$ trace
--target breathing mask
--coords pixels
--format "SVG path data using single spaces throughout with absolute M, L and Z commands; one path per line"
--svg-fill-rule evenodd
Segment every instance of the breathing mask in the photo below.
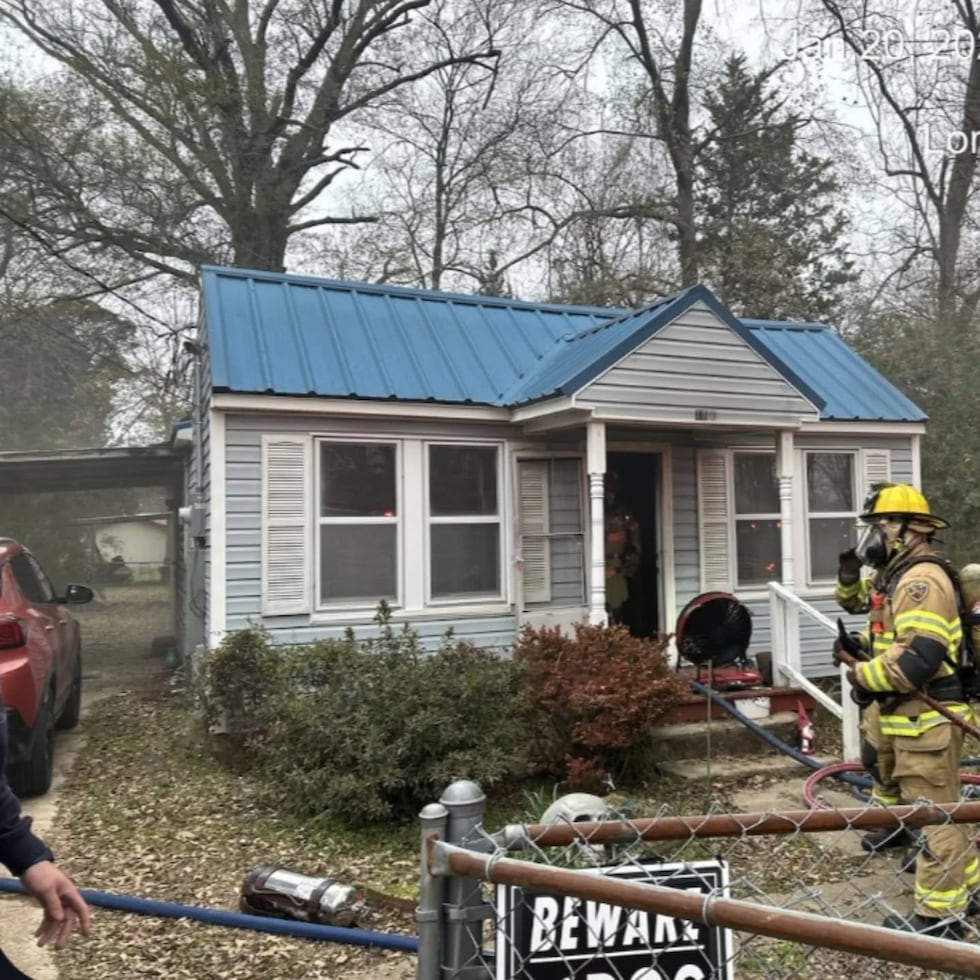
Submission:
M 890 533 L 889 524 L 894 528 L 893 522 L 877 521 L 860 525 L 858 540 L 854 550 L 857 557 L 862 564 L 876 569 L 884 567 L 895 553 L 902 545 L 900 533 Z

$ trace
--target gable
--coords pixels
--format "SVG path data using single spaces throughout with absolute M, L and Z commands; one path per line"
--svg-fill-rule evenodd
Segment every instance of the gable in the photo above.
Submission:
M 599 416 L 636 416 L 657 421 L 687 423 L 694 421 L 728 424 L 796 425 L 803 419 L 819 419 L 819 409 L 801 390 L 784 377 L 743 333 L 737 332 L 703 302 L 695 302 L 573 395 L 577 406 L 594 409 Z

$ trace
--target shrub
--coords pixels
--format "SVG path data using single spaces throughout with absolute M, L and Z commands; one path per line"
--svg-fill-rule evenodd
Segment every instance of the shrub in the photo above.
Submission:
M 417 816 L 422 806 L 437 799 L 448 783 L 463 776 L 488 787 L 517 773 L 523 732 L 516 705 L 520 690 L 519 671 L 513 662 L 446 635 L 436 653 L 424 653 L 414 629 L 393 630 L 384 607 L 380 610 L 380 635 L 357 641 L 350 630 L 342 639 L 276 650 L 280 664 L 272 671 L 266 670 L 265 650 L 251 638 L 233 644 L 247 653 L 240 661 L 249 668 L 249 681 L 242 685 L 255 712 L 256 725 L 248 735 L 248 749 L 255 763 L 267 774 L 288 808 L 305 816 L 328 814 L 352 825 Z
M 217 648 L 206 651 L 200 663 L 195 680 L 195 692 L 209 730 L 240 731 L 254 727 L 266 701 L 277 693 L 282 682 L 282 649 L 274 646 L 268 633 L 260 628 L 250 628 L 228 634 Z
M 527 687 L 526 713 L 533 760 L 551 774 L 566 780 L 571 788 L 595 791 L 608 775 L 620 781 L 626 774 L 631 751 L 648 740 L 659 719 L 686 694 L 686 687 L 671 668 L 666 655 L 667 636 L 651 640 L 633 637 L 624 627 L 575 624 L 574 635 L 562 634 L 558 628 L 523 628 L 515 647 L 515 660 L 525 671 Z

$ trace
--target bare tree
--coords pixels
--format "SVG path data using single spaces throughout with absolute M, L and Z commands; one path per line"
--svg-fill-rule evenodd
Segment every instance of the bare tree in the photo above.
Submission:
M 656 154 L 649 154 L 646 141 L 620 137 L 607 137 L 576 141 L 561 157 L 561 193 L 555 190 L 556 209 L 572 218 L 557 233 L 547 252 L 549 299 L 577 304 L 638 307 L 677 288 L 678 265 L 668 226 L 642 213 L 624 217 L 620 212 L 623 201 L 642 201 L 651 197 L 667 198 L 671 192 L 670 165 Z
M 494 66 L 497 53 L 485 33 L 437 61 L 418 60 L 420 41 L 442 25 L 428 12 L 432 0 L 213 0 L 158 0 L 137 4 L 111 0 L 52 1 L 0 0 L 0 15 L 64 70 L 61 90 L 42 99 L 61 106 L 57 131 L 24 104 L 8 106 L 0 120 L 6 165 L 35 187 L 30 209 L 5 199 L 2 209 L 65 249 L 93 247 L 134 257 L 149 268 L 187 278 L 201 261 L 228 261 L 247 267 L 283 269 L 290 240 L 296 235 L 339 223 L 368 220 L 353 207 L 328 211 L 323 200 L 341 174 L 355 166 L 364 148 L 355 131 L 359 114 L 401 87 L 456 65 Z
M 489 30 L 502 51 L 499 71 L 491 75 L 478 65 L 459 63 L 448 65 L 411 87 L 402 88 L 375 106 L 368 124 L 369 141 L 381 148 L 363 176 L 362 195 L 380 221 L 369 229 L 338 229 L 339 248 L 377 279 L 401 281 L 432 288 L 490 289 L 502 285 L 511 271 L 548 244 L 562 218 L 550 209 L 543 183 L 550 179 L 551 155 L 560 136 L 575 85 L 547 56 L 543 46 L 549 35 L 534 4 L 483 0 L 483 5 L 462 5 L 456 0 L 437 0 L 438 19 L 446 26 L 419 55 L 426 61 L 446 61 Z M 333 242 L 334 264 L 344 264 Z
M 672 227 L 676 242 L 682 287 L 699 281 L 695 194 L 695 162 L 698 150 L 691 119 L 691 84 L 695 45 L 702 9 L 701 0 L 682 0 L 652 4 L 644 0 L 560 0 L 565 8 L 594 19 L 600 28 L 593 50 L 597 51 L 608 40 L 614 40 L 629 57 L 630 67 L 639 69 L 642 85 L 640 97 L 636 100 L 637 118 L 649 120 L 652 135 L 663 145 L 672 168 L 673 188 L 671 195 L 627 201 L 609 211 L 608 217 L 655 219 Z
M 877 147 L 883 170 L 896 197 L 908 207 L 911 217 L 899 266 L 894 271 L 894 279 L 918 291 L 923 284 L 923 269 L 936 295 L 939 317 L 974 314 L 980 301 L 976 207 L 978 156 L 976 142 L 980 127 L 980 16 L 973 0 L 927 5 L 901 3 L 896 0 L 815 0 L 822 37 L 842 41 L 876 124 Z

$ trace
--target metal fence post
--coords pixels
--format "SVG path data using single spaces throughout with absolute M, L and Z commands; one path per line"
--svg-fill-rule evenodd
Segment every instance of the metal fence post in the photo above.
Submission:
M 443 945 L 445 976 L 457 980 L 489 980 L 492 976 L 491 967 L 483 960 L 483 920 L 494 916 L 493 908 L 483 903 L 480 880 L 453 876 L 445 883 L 446 919 Z M 486 798 L 479 785 L 470 780 L 456 780 L 444 791 L 439 802 L 448 809 L 446 837 L 448 843 L 474 850 L 486 850 L 490 844 L 479 842 L 475 833 L 484 816 Z
M 439 980 L 441 972 L 442 946 L 442 906 L 445 882 L 442 876 L 430 874 L 428 863 L 427 841 L 431 838 L 445 839 L 448 809 L 440 803 L 433 803 L 424 807 L 420 813 L 421 833 L 419 902 L 416 912 L 418 943 L 416 970 L 416 980 Z

